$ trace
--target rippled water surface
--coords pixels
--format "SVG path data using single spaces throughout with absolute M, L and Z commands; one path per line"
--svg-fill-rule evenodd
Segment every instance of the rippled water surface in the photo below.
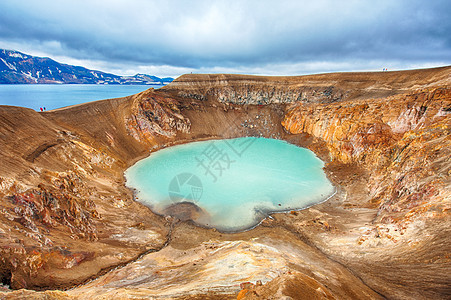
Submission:
M 334 193 L 334 188 L 323 171 L 324 163 L 309 150 L 292 145 L 283 141 L 263 138 L 246 137 L 234 139 L 196 142 L 175 146 L 154 152 L 147 158 L 140 161 L 126 171 L 127 186 L 137 190 L 137 199 L 159 214 L 179 214 L 195 220 L 198 224 L 219 229 L 223 231 L 238 231 L 254 227 L 271 212 L 299 209 L 324 201 Z

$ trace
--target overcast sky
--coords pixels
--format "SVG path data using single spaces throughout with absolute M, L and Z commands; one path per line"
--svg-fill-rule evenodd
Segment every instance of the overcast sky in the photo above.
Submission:
M 36 0 L 0 0 L 0 47 L 40 56 L 47 56 L 64 63 L 74 64 L 121 75 L 144 73 L 160 76 L 178 76 L 184 73 L 238 73 L 280 75 L 291 75 L 338 71 L 377 70 L 384 68 L 391 70 L 451 65 L 451 0 L 333 0 L 285 1 L 281 0 L 235 1 L 190 1 L 164 0 L 156 1 L 134 0 Z

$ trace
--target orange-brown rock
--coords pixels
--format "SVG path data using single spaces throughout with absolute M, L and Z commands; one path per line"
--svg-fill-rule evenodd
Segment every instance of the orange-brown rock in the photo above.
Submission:
M 266 299 L 276 298 L 361 299 L 448 299 L 451 262 L 449 255 L 451 148 L 451 66 L 433 69 L 392 72 L 326 74 L 294 77 L 270 77 L 239 75 L 184 75 L 162 89 L 148 91 L 129 97 L 99 101 L 41 113 L 24 108 L 0 106 L 0 297 L 56 299 L 140 298 L 209 299 L 221 298 Z M 327 163 L 325 170 L 338 191 L 329 201 L 301 211 L 274 215 L 255 229 L 240 233 L 228 234 L 194 226 L 190 220 L 199 212 L 192 208 L 174 207 L 184 218 L 158 216 L 133 199 L 133 193 L 125 188 L 123 172 L 136 161 L 161 148 L 190 141 L 240 136 L 261 136 L 283 139 L 296 145 L 308 147 Z M 68 291 L 35 291 L 31 290 L 74 288 Z M 253 282 L 248 286 L 240 288 L 242 282 Z
M 300 103 L 290 107 L 282 123 L 292 134 L 306 132 L 326 142 L 331 160 L 337 160 L 343 163 L 357 163 L 364 168 L 372 171 L 369 183 L 371 203 L 379 207 L 379 219 L 402 221 L 412 217 L 412 213 L 416 215 L 434 211 L 438 214 L 446 212 L 449 207 L 440 200 L 451 195 L 444 191 L 449 184 L 449 173 L 451 169 L 448 159 L 451 155 L 451 88 L 434 88 L 380 99 L 373 99 L 317 105 Z M 397 212 L 396 217 L 387 212 Z M 438 198 L 439 191 L 443 192 Z

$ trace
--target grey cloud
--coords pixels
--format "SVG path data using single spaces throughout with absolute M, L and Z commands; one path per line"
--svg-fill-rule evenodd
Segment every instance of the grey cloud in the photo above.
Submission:
M 310 62 L 327 62 L 334 63 L 358 61 L 401 61 L 411 65 L 432 62 L 451 63 L 451 22 L 449 16 L 451 9 L 451 1 L 335 1 L 331 0 L 303 1 L 103 1 L 42 1 L 2 0 L 0 4 L 0 41 L 33 44 L 45 53 L 45 45 L 54 45 L 47 52 L 51 55 L 103 61 L 126 65 L 166 65 L 174 67 L 206 70 L 216 68 L 255 69 L 265 65 L 278 64 L 306 64 Z

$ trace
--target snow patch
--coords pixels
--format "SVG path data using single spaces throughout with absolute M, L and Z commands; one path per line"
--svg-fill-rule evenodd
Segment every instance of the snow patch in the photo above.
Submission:
M 16 52 L 10 52 L 7 54 L 11 57 L 22 58 L 22 59 L 26 58 L 21 54 Z
M 12 70 L 17 71 L 16 67 L 14 65 L 10 64 L 7 62 L 2 58 L 0 58 L 7 67 Z
M 26 72 L 28 73 L 22 72 L 21 73 L 30 79 L 36 82 L 37 84 L 37 80 L 36 78 L 32 76 L 31 72 Z

